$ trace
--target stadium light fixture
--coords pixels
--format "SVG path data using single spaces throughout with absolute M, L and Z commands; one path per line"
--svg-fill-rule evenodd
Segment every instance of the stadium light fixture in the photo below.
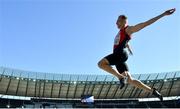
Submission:
M 76 84 L 76 81 L 74 81 L 74 84 Z
M 7 108 L 10 108 L 10 105 L 8 103 Z

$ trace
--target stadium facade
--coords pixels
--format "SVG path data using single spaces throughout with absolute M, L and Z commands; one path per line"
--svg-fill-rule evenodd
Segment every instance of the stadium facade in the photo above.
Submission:
M 133 74 L 132 77 L 140 80 L 144 83 L 151 87 L 155 87 L 165 98 L 164 103 L 161 102 L 150 93 L 134 87 L 130 85 L 126 85 L 125 88 L 121 89 L 119 88 L 119 84 L 118 79 L 110 75 L 87 75 L 59 74 L 25 71 L 10 68 L 0 67 L 0 96 L 1 98 L 0 107 L 23 107 L 42 107 L 40 106 L 49 107 L 100 107 L 145 107 L 153 107 L 151 106 L 160 107 L 180 107 L 180 103 L 179 99 L 180 93 L 180 71 L 159 73 L 137 74 Z M 93 96 L 96 102 L 90 103 L 81 103 L 82 96 L 86 96 L 88 95 Z M 13 106 L 14 101 L 19 103 L 15 103 Z M 20 105 L 14 105 L 19 104 Z

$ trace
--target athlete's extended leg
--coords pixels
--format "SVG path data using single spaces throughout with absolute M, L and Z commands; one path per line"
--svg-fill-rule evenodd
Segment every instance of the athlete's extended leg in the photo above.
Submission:
M 104 58 L 98 62 L 98 66 L 102 69 L 112 74 L 118 78 L 119 79 L 124 78 L 124 76 L 113 69 L 106 58 Z
M 127 74 L 128 78 L 128 83 L 132 85 L 141 89 L 143 89 L 147 91 L 152 93 L 153 95 L 157 97 L 162 101 L 163 101 L 163 98 L 161 94 L 154 88 L 152 88 L 146 85 L 140 81 L 132 78 L 129 72 L 124 72 Z
M 128 73 L 130 72 L 126 72 L 126 73 L 128 77 L 128 83 L 132 85 L 141 89 L 143 89 L 149 92 L 152 92 L 154 90 L 150 89 L 152 88 L 146 85 L 140 81 L 132 78 L 130 74 Z

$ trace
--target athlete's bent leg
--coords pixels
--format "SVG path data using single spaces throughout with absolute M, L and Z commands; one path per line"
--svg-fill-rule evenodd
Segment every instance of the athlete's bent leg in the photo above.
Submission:
M 107 72 L 108 72 L 114 75 L 115 76 L 119 79 L 124 78 L 124 76 L 113 69 L 106 58 L 104 58 L 98 62 L 98 64 L 99 68 L 100 68 L 106 71 Z

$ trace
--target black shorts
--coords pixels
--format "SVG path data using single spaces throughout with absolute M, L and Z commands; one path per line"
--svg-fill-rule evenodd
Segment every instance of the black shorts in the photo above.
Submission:
M 124 52 L 114 53 L 113 53 L 105 57 L 108 61 L 110 65 L 115 65 L 117 70 L 118 70 L 119 73 L 123 73 L 125 71 L 129 71 L 128 67 L 126 63 L 127 58 L 128 60 L 128 55 L 126 51 L 122 51 Z

